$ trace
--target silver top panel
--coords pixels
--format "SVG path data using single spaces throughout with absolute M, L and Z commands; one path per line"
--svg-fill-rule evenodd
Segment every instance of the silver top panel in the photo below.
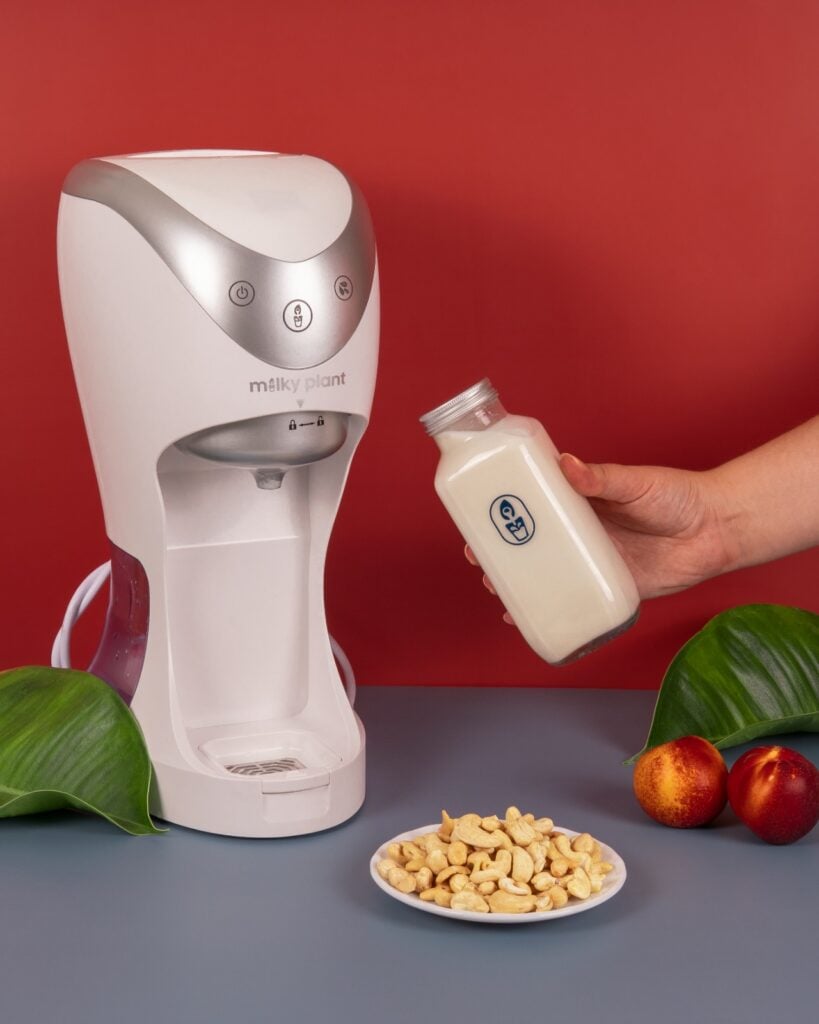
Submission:
M 334 242 L 312 258 L 296 262 L 272 258 L 245 247 L 214 229 L 139 175 L 110 161 L 96 159 L 77 164 L 68 175 L 62 190 L 68 195 L 101 203 L 118 213 L 148 242 L 206 313 L 239 345 L 271 366 L 302 370 L 325 362 L 340 350 L 355 331 L 369 299 L 373 281 L 376 255 L 372 224 L 365 200 L 354 183 L 346 179 L 352 195 L 351 213 L 344 229 Z

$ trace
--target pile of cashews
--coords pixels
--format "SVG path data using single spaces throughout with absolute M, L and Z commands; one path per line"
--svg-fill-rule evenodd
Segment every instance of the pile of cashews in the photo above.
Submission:
M 522 914 L 564 908 L 572 898 L 581 902 L 601 890 L 604 878 L 614 867 L 603 859 L 601 844 L 586 832 L 571 838 L 555 828 L 552 819 L 523 813 L 515 806 L 507 808 L 504 819 L 469 813 L 453 819 L 444 809 L 440 829 L 417 837 L 410 841 L 392 842 L 387 848 L 387 856 L 377 863 L 378 875 L 403 894 L 417 894 L 420 900 L 455 910 L 482 913 Z

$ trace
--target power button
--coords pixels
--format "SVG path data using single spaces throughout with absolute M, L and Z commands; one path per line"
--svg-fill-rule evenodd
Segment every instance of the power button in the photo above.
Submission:
M 238 281 L 231 284 L 228 294 L 231 302 L 238 306 L 247 306 L 252 302 L 255 296 L 255 291 L 252 285 L 246 281 Z

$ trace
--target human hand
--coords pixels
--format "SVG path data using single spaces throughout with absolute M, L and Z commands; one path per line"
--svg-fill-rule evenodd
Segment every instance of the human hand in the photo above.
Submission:
M 611 464 L 586 464 L 573 455 L 562 454 L 559 466 L 572 487 L 588 499 L 629 568 L 643 599 L 676 592 L 726 570 L 736 558 L 720 493 L 710 474 L 663 467 L 640 467 Z M 464 551 L 471 564 L 478 564 L 468 544 Z M 496 593 L 485 574 L 482 581 L 490 592 Z M 507 611 L 503 617 L 506 622 L 513 623 Z
M 586 464 L 573 455 L 562 454 L 559 466 L 572 487 L 588 499 L 632 573 L 642 598 L 649 598 L 677 592 L 725 571 L 736 559 L 734 540 L 729 530 L 726 506 L 712 474 L 664 467 Z

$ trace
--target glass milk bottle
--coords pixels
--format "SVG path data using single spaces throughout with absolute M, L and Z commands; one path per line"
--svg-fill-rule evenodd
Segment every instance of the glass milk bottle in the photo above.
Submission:
M 435 477 L 435 490 L 531 649 L 550 664 L 559 665 L 578 658 L 625 631 L 637 620 L 640 599 L 631 573 L 587 500 L 572 489 L 558 465 L 559 454 L 543 427 L 536 419 L 507 413 L 487 378 L 421 417 L 421 422 L 440 448 L 441 456 Z

